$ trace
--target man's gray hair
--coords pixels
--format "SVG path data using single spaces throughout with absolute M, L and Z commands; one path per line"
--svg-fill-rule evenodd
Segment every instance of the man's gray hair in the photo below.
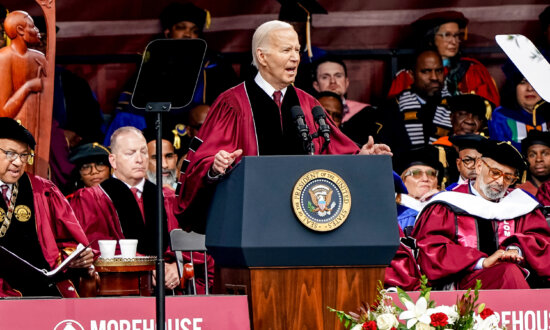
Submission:
M 142 131 L 141 131 L 135 127 L 131 126 L 123 126 L 114 131 L 112 135 L 111 134 L 110 143 L 111 151 L 114 155 L 115 154 L 117 150 L 118 137 L 122 134 L 129 133 L 127 132 L 132 132 L 139 135 L 143 137 L 143 135 Z
M 268 41 L 269 34 L 273 31 L 277 30 L 286 29 L 293 29 L 292 25 L 282 21 L 276 20 L 266 22 L 261 25 L 256 29 L 252 39 L 252 47 L 253 65 L 258 69 L 258 62 L 257 57 L 256 50 L 265 46 Z

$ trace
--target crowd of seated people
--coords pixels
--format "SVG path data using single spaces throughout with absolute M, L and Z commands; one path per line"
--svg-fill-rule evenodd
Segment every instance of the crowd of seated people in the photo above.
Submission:
M 402 237 L 415 244 L 401 245 L 386 274 L 386 285 L 417 289 L 419 276 L 424 273 L 435 287 L 464 289 L 474 286 L 476 278 L 483 278 L 484 288 L 514 288 L 547 287 L 550 270 L 541 260 L 547 255 L 550 233 L 541 204 L 550 206 L 550 133 L 548 129 L 548 106 L 511 61 L 503 66 L 507 81 L 500 94 L 493 79 L 481 62 L 461 55 L 461 44 L 466 38 L 467 17 L 456 11 L 445 11 L 422 16 L 411 25 L 418 34 L 418 48 L 410 60 L 411 66 L 397 73 L 385 102 L 374 105 L 348 99 L 349 77 L 343 59 L 330 55 L 319 57 L 305 68 L 311 78 L 310 95 L 294 85 L 303 51 L 298 35 L 291 25 L 282 21 L 270 21 L 257 28 L 252 39 L 252 55 L 256 74 L 240 81 L 218 53 L 209 52 L 190 106 L 167 117 L 162 139 L 162 155 L 156 155 L 155 133 L 150 118 L 130 105 L 130 91 L 122 92 L 114 118 L 100 136 L 70 142 L 64 121 L 60 122 L 60 136 L 67 138 L 67 162 L 72 163 L 71 182 L 65 187 L 68 200 L 59 201 L 69 218 L 62 219 L 54 212 L 46 215 L 68 227 L 63 233 L 53 233 L 47 227 L 37 236 L 47 235 L 49 245 L 68 238 L 72 242 L 92 243 L 93 253 L 98 256 L 97 239 L 139 238 L 138 253 L 155 255 L 152 219 L 157 206 L 163 210 L 164 230 L 182 229 L 205 232 L 204 212 L 210 200 L 207 192 L 245 156 L 307 154 L 290 114 L 292 106 L 301 105 L 304 110 L 304 120 L 311 129 L 316 125 L 309 110 L 319 104 L 326 110 L 332 143 L 327 147 L 313 145 L 315 154 L 382 154 L 392 156 L 396 183 L 397 224 Z M 34 142 L 27 131 L 11 122 L 13 134 L 0 137 L 0 144 L 7 148 L 0 157 L 8 166 L 4 172 L 0 166 L 0 182 L 10 185 L 0 208 L 8 209 L 14 186 L 20 185 L 32 199 L 34 177 L 23 172 Z M 206 11 L 189 3 L 171 5 L 160 15 L 164 38 L 199 38 L 207 24 Z M 171 290 L 181 286 L 172 251 L 164 245 L 166 264 L 164 287 Z M 36 288 L 22 286 L 9 275 L 0 279 L 0 295 L 11 295 L 18 291 L 35 293 Z M 56 264 L 34 237 L 33 259 L 50 268 Z M 71 265 L 81 276 L 93 276 L 81 270 L 90 266 L 92 257 L 90 251 Z M 522 205 L 514 215 L 487 211 L 518 202 Z M 156 183 L 163 185 L 164 205 L 156 205 L 154 191 Z M 155 181 L 156 157 L 162 157 L 162 183 Z M 55 186 L 39 181 L 55 198 L 63 195 Z M 214 261 L 208 256 L 208 284 L 212 286 Z M 12 227 L 15 236 L 24 235 L 22 223 Z M 0 245 L 18 247 L 15 243 L 0 236 Z M 38 212 L 34 223 L 42 223 L 43 214 Z M 525 281 L 525 269 L 535 275 Z M 207 284 L 199 281 L 199 294 Z M 200 263 L 202 256 L 198 254 L 192 258 Z

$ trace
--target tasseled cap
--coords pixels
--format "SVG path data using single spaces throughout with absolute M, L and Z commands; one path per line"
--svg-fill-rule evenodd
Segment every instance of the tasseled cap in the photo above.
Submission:
M 476 134 L 466 134 L 462 135 L 455 135 L 450 137 L 449 140 L 454 146 L 458 147 L 459 151 L 466 149 L 474 149 L 480 152 L 482 142 L 487 139 L 485 136 Z
M 7 117 L 0 117 L 0 139 L 9 139 L 18 141 L 27 144 L 30 148 L 30 149 L 34 150 L 36 145 L 36 141 L 30 132 L 22 125 L 17 121 L 11 118 Z
M 210 13 L 206 10 L 198 7 L 191 3 L 178 3 L 174 2 L 164 8 L 160 15 L 160 21 L 163 30 L 169 29 L 174 25 L 183 21 L 193 22 L 201 31 L 206 28 L 207 30 L 210 25 Z
M 497 162 L 497 163 L 515 168 L 521 175 L 527 167 L 522 155 L 509 141 L 500 141 L 487 139 L 481 143 L 481 149 L 479 150 L 483 157 L 490 158 Z

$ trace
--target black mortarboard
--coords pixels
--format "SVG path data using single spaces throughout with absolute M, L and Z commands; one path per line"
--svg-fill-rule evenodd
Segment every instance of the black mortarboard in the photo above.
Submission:
M 30 148 L 34 150 L 36 143 L 35 139 L 29 131 L 22 125 L 17 121 L 11 118 L 7 117 L 0 117 L 0 139 L 9 139 L 18 141 L 27 144 Z
M 281 8 L 279 14 L 279 20 L 289 22 L 306 22 L 309 14 L 310 17 L 313 14 L 328 14 L 325 8 L 320 5 L 316 0 L 276 0 L 281 4 Z
M 441 11 L 439 12 L 433 12 L 425 15 L 419 18 L 414 22 L 412 24 L 413 27 L 419 31 L 425 32 L 446 23 L 452 22 L 456 22 L 459 26 L 459 28 L 465 28 L 469 22 L 467 18 L 460 12 L 456 11 Z
M 515 168 L 519 172 L 517 173 L 522 173 L 526 169 L 526 165 L 520 152 L 508 141 L 499 141 L 487 139 L 481 142 L 481 150 L 479 150 L 483 157 L 490 158 L 497 162 L 497 163 Z
M 92 162 L 99 160 L 103 161 L 105 164 L 109 164 L 108 159 L 110 152 L 108 148 L 96 142 L 81 145 L 76 148 L 72 150 L 69 156 L 69 161 L 74 164 L 84 164 Z
M 522 140 L 521 143 L 521 148 L 522 152 L 526 155 L 529 147 L 535 145 L 543 145 L 549 147 L 550 147 L 550 132 L 543 132 L 533 129 L 528 132 L 527 137 Z
M 547 27 L 550 23 L 550 6 L 549 6 L 545 8 L 545 9 L 539 16 L 539 21 L 540 21 L 543 28 L 546 29 Z
M 205 27 L 205 23 L 208 29 L 210 25 L 210 16 L 208 11 L 200 8 L 191 3 L 177 3 L 175 2 L 170 4 L 164 8 L 160 15 L 160 19 L 161 25 L 163 30 L 170 29 L 174 25 L 180 22 L 185 21 L 191 22 L 195 24 L 202 31 Z
M 410 167 L 416 165 L 422 165 L 429 166 L 439 171 L 440 174 L 442 174 L 443 166 L 439 160 L 438 156 L 439 152 L 437 148 L 432 145 L 412 149 L 404 153 L 399 157 L 394 160 L 394 168 L 397 173 L 401 175 L 406 170 Z
M 460 94 L 447 99 L 447 103 L 451 112 L 461 111 L 465 111 L 474 115 L 476 115 L 482 120 L 490 118 L 494 105 L 489 101 L 483 97 L 475 94 Z
M 449 140 L 453 145 L 458 147 L 459 150 L 470 149 L 474 149 L 480 152 L 481 146 L 481 142 L 487 139 L 485 136 L 476 134 L 465 134 L 463 135 L 455 135 L 450 137 Z
M 507 81 L 511 82 L 514 87 L 520 83 L 524 78 L 524 76 L 518 69 L 512 61 L 508 59 L 502 66 L 501 68 L 503 72 L 505 75 Z
M 180 149 L 182 145 L 182 141 L 181 140 L 183 136 L 187 135 L 186 127 L 182 124 L 180 124 L 173 126 L 166 124 L 162 126 L 163 128 L 161 134 L 161 139 L 169 141 L 173 145 L 176 150 Z M 143 132 L 145 138 L 148 144 L 151 141 L 156 140 L 157 133 L 154 127 L 148 126 Z

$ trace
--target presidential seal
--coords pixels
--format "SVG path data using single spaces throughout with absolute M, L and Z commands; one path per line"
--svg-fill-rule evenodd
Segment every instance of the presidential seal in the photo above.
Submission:
M 17 220 L 21 221 L 19 222 L 24 222 L 28 221 L 31 217 L 31 211 L 29 207 L 24 205 L 18 205 L 15 209 L 14 213 Z
M 332 171 L 319 169 L 311 171 L 301 176 L 293 188 L 291 199 L 294 212 L 297 217 L 302 224 L 311 229 L 317 231 L 330 231 L 335 229 L 342 225 L 347 218 L 349 214 L 351 206 L 351 197 L 349 189 L 345 181 L 338 175 Z

